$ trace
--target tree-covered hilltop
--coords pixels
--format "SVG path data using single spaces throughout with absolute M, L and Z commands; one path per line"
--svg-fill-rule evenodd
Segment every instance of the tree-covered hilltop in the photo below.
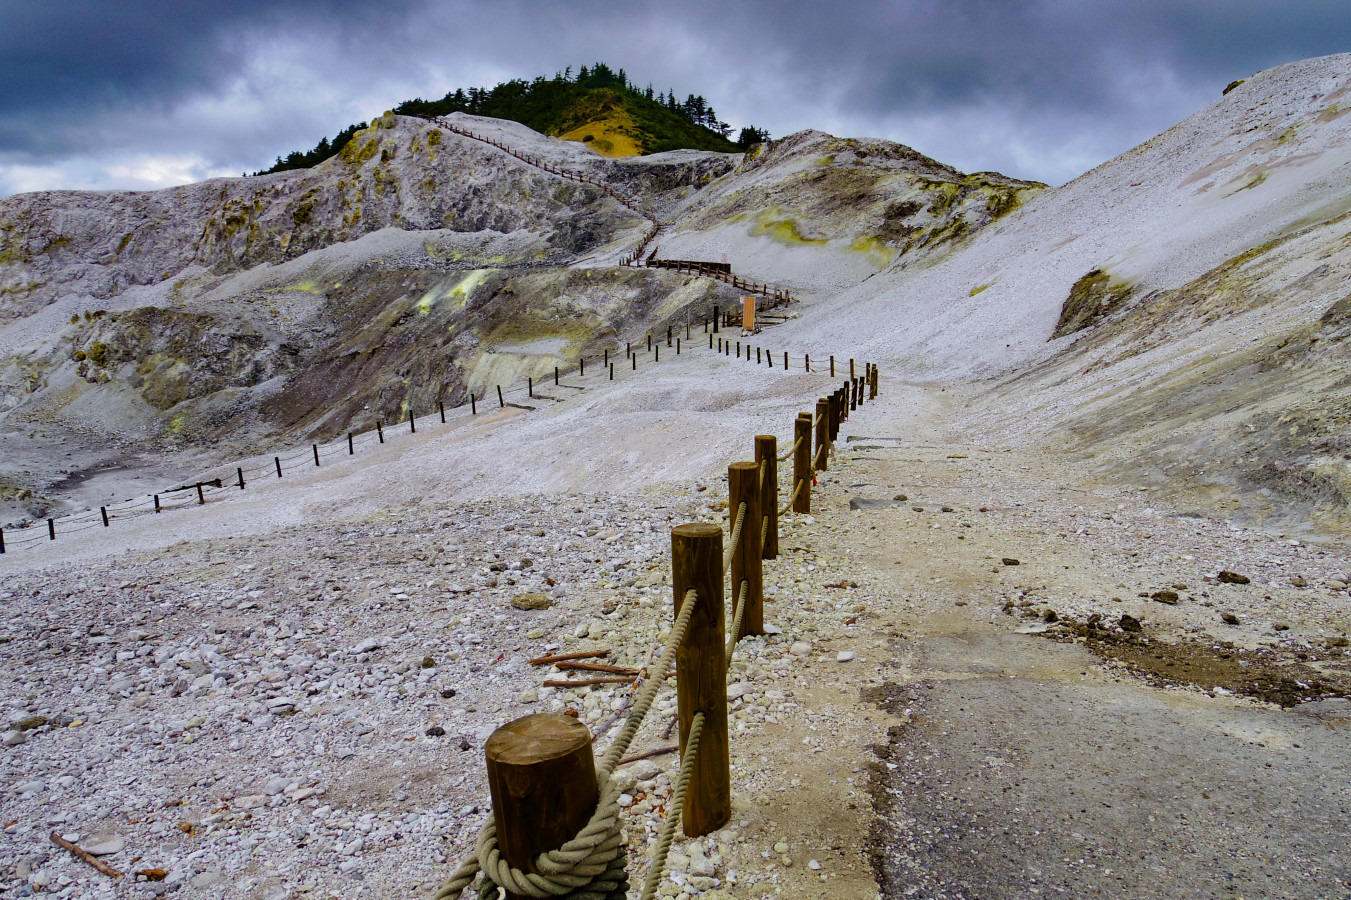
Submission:
M 438 100 L 412 99 L 395 106 L 393 111 L 401 115 L 434 116 L 460 112 L 516 121 L 542 133 L 585 142 L 606 156 L 642 155 L 680 149 L 737 152 L 768 138 L 767 131 L 746 125 L 732 141 L 730 125 L 722 121 L 704 96 L 691 94 L 679 101 L 674 90 L 655 91 L 651 84 L 641 88 L 630 81 L 624 69 L 615 70 L 602 62 L 580 68 L 574 77 L 571 67 L 549 79 L 540 76 L 531 81 L 511 80 L 489 88 L 456 89 Z M 294 151 L 260 174 L 311 167 L 337 154 L 356 131 L 365 127 L 366 122 L 347 127 L 331 140 L 326 137 L 308 152 Z

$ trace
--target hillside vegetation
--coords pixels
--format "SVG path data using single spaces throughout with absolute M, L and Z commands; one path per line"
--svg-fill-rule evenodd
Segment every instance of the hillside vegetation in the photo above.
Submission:
M 753 126 L 742 129 L 738 143 L 730 140 L 730 130 L 703 96 L 691 94 L 679 102 L 674 90 L 656 92 L 650 84 L 644 89 L 630 82 L 624 69 L 614 70 L 602 62 L 590 67 L 582 66 L 575 78 L 570 69 L 549 79 L 540 76 L 531 81 L 514 79 L 489 88 L 457 89 L 436 100 L 417 98 L 399 103 L 393 111 L 408 116 L 441 116 L 459 112 L 519 122 L 542 134 L 584 142 L 603 155 L 613 157 L 643 155 L 681 149 L 734 153 L 768 136 Z M 260 174 L 311 167 L 339 153 L 353 134 L 365 126 L 365 122 L 345 128 L 331 141 L 326 137 L 310 152 L 293 152 Z

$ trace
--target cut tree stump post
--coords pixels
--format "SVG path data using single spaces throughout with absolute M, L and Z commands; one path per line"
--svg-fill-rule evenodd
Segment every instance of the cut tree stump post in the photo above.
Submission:
M 817 471 L 825 471 L 828 467 L 828 454 L 830 403 L 826 398 L 820 398 L 816 406 L 816 431 L 814 464 Z
M 830 357 L 830 376 L 833 378 L 835 375 L 835 359 L 832 354 Z
M 499 850 L 506 861 L 519 870 L 535 873 L 533 861 L 541 853 L 557 849 L 579 833 L 595 810 L 599 796 L 590 728 L 576 719 L 552 712 L 525 716 L 499 727 L 485 742 L 484 749 Z M 507 898 L 526 900 L 526 896 L 507 892 Z
M 765 472 L 761 485 L 761 506 L 762 516 L 768 520 L 768 527 L 761 549 L 761 559 L 778 559 L 778 508 L 777 441 L 774 435 L 759 435 L 755 437 L 756 462 L 765 464 Z
M 726 625 L 722 569 L 723 537 L 721 528 L 708 522 L 677 525 L 672 531 L 672 576 L 675 610 L 678 616 L 689 590 L 695 589 L 697 605 L 676 658 L 679 734 L 682 758 L 685 750 L 690 725 L 696 713 L 702 712 L 705 718 L 696 759 L 685 796 L 682 818 L 684 834 L 695 838 L 722 828 L 730 820 L 731 804 L 725 661 Z
M 730 575 L 730 587 L 734 615 L 743 579 L 747 583 L 746 608 L 740 633 L 734 636 L 739 639 L 746 636 L 763 634 L 761 534 L 761 507 L 758 463 L 753 462 L 738 462 L 728 466 L 730 526 L 734 526 L 736 515 L 741 503 L 745 502 L 747 507 L 739 542 L 733 550 Z
M 793 508 L 794 513 L 810 513 L 810 490 L 812 475 L 810 458 L 812 446 L 812 426 L 810 413 L 800 413 L 795 422 L 795 441 L 797 448 L 794 453 L 793 480 L 793 490 L 797 492 Z

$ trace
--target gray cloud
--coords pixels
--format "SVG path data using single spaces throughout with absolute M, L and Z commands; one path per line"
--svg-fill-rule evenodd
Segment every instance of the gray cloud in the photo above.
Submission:
M 635 80 L 706 95 L 726 121 L 768 127 L 776 136 L 807 127 L 899 140 L 953 165 L 1059 182 L 1140 142 L 1217 98 L 1223 84 L 1271 65 L 1351 48 L 1351 22 L 1341 3 L 1082 0 L 862 0 L 846 5 L 788 0 L 782 2 L 560 3 L 315 0 L 219 4 L 202 0 L 44 4 L 0 1 L 0 192 L 55 186 L 144 187 L 254 168 L 412 96 L 436 97 L 452 88 L 544 74 L 600 59 L 625 68 Z

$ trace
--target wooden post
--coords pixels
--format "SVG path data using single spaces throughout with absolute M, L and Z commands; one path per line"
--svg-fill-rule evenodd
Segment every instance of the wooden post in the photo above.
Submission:
M 237 467 L 238 486 L 241 490 L 245 490 L 245 480 L 242 471 L 242 467 Z
M 742 628 L 736 639 L 749 635 L 763 634 L 761 535 L 761 507 L 758 463 L 753 462 L 740 462 L 729 465 L 729 524 L 733 526 L 740 504 L 745 501 L 747 507 L 739 542 L 733 551 L 730 585 L 733 613 L 737 611 L 735 606 L 744 579 L 748 584 L 746 598 L 747 608 L 742 620 Z
M 484 749 L 499 850 L 506 862 L 523 871 L 536 872 L 532 861 L 541 853 L 557 849 L 577 835 L 595 810 L 599 795 L 590 729 L 579 720 L 556 713 L 540 713 L 519 718 L 498 728 L 485 742 Z M 514 900 L 523 895 L 507 893 Z
M 675 345 L 676 355 L 680 355 L 681 351 L 681 339 L 676 337 Z
M 49 532 L 49 540 L 53 541 L 56 539 L 56 535 L 54 525 L 54 519 L 49 517 L 47 521 Z
M 830 403 L 826 398 L 820 398 L 816 406 L 816 431 L 814 465 L 816 470 L 823 471 L 828 468 L 828 454 Z
M 690 837 L 705 835 L 723 827 L 731 817 L 730 764 L 728 743 L 725 652 L 726 626 L 722 570 L 723 548 L 722 529 L 708 522 L 677 525 L 672 531 L 672 577 L 676 615 L 681 609 L 688 591 L 695 589 L 697 605 L 676 658 L 679 731 L 679 742 L 683 756 L 693 715 L 701 711 L 705 717 L 697 756 L 685 797 L 682 819 L 683 831 Z
M 614 380 L 614 373 L 615 369 L 613 363 L 609 363 L 609 380 L 612 381 Z
M 756 351 L 756 359 L 757 365 L 761 364 L 762 360 L 761 352 L 761 348 L 757 346 Z M 748 358 L 749 360 L 749 353 Z
M 584 357 L 579 357 L 579 377 L 585 377 L 585 362 Z
M 783 367 L 786 372 L 789 368 L 789 356 L 787 350 L 784 353 L 784 358 Z
M 560 371 L 558 366 L 554 366 L 555 386 L 559 386 L 560 382 Z
M 859 392 L 859 387 L 857 379 L 851 377 L 848 390 L 849 398 L 849 406 L 850 410 L 856 410 L 858 406 Z
M 104 528 L 109 527 L 109 518 L 105 507 L 101 505 L 100 512 L 102 517 L 102 521 Z
M 761 504 L 762 516 L 769 521 L 768 527 L 761 551 L 761 559 L 776 559 L 778 554 L 778 508 L 777 441 L 774 435 L 759 435 L 755 437 L 756 462 L 765 464 L 765 472 L 761 484 Z
M 660 345 L 659 344 L 653 348 L 654 356 L 654 362 L 659 362 L 659 349 Z
M 157 513 L 161 512 L 161 508 L 159 496 L 158 494 L 153 495 L 154 505 L 154 512 Z
M 378 420 L 377 423 L 377 431 L 378 435 L 379 443 L 383 444 L 384 442 L 382 422 Z
M 850 379 L 852 380 L 855 376 L 855 360 L 851 357 L 849 361 Z
M 350 432 L 347 433 L 347 438 L 349 450 L 349 456 L 354 454 L 354 449 L 353 434 Z
M 317 444 L 312 444 L 313 454 L 314 459 L 316 467 L 319 467 L 320 463 L 318 450 L 317 448 Z
M 668 325 L 667 332 L 667 345 L 669 349 L 673 345 L 673 333 L 672 326 Z
M 528 396 L 533 399 L 533 378 L 528 376 Z
M 835 375 L 835 359 L 832 354 L 830 357 L 830 376 L 833 378 Z
M 499 406 L 504 409 L 505 405 L 501 387 L 497 384 L 497 392 L 499 399 Z
M 0 527 L 0 554 L 4 554 L 6 552 L 5 548 L 4 535 L 3 527 Z
M 440 416 L 441 423 L 445 424 L 446 420 L 445 416 L 444 401 L 438 401 L 438 408 Z
M 476 417 L 476 399 L 471 390 L 470 394 L 471 406 L 471 415 Z
M 410 434 L 416 434 L 416 428 L 414 415 L 410 408 L 409 413 Z M 316 456 L 317 459 L 317 453 Z
M 812 426 L 810 413 L 800 413 L 795 422 L 795 442 L 798 442 L 794 457 L 792 490 L 798 492 L 793 507 L 794 513 L 810 513 L 810 492 L 812 477 L 811 461 Z
M 203 486 L 201 482 L 197 482 L 196 485 L 196 490 L 199 500 L 199 505 L 204 505 L 205 502 L 204 497 Z
M 631 357 L 631 366 L 632 370 L 636 372 L 636 354 L 631 354 L 630 359 Z
M 608 347 L 603 352 L 603 366 L 609 366 L 608 353 Z
M 274 456 L 274 463 L 277 473 L 277 477 L 280 478 L 282 477 L 282 471 L 279 456 Z
M 872 371 L 871 397 L 876 399 L 879 393 L 880 373 L 878 368 L 875 364 Z
M 809 354 L 804 354 L 804 367 L 806 372 L 810 374 L 810 358 Z
M 719 333 L 720 321 L 720 307 L 715 305 L 713 308 L 713 333 Z

